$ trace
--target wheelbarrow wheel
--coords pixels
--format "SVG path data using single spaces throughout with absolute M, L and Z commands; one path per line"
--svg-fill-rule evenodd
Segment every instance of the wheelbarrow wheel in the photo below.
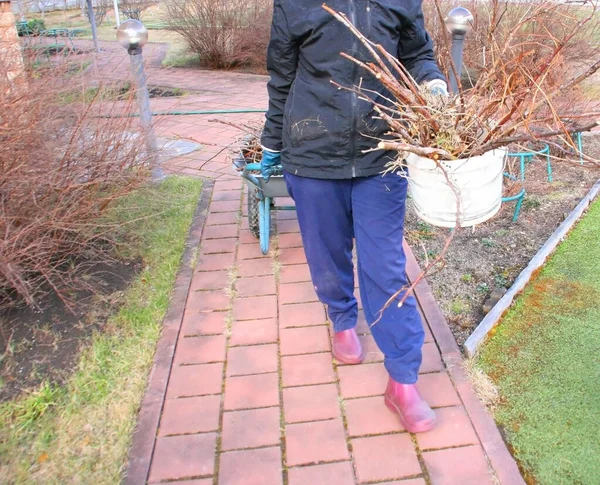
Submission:
M 257 191 L 251 191 L 248 196 L 248 212 L 249 228 L 251 232 L 254 237 L 259 238 L 260 236 L 260 221 L 259 206 L 260 200 Z

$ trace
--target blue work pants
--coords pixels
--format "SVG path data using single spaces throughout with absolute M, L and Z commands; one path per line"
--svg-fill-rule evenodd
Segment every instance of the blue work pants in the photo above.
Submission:
M 408 179 L 397 174 L 340 180 L 305 178 L 285 173 L 285 179 L 289 193 L 295 202 L 302 239 L 313 283 L 318 297 L 328 307 L 328 314 L 336 332 L 356 328 L 358 307 L 354 292 L 354 276 L 352 254 L 354 238 L 356 242 L 359 286 L 365 316 L 377 344 L 385 357 L 384 364 L 391 377 L 399 383 L 410 384 L 417 382 L 419 368 L 421 364 L 424 330 L 415 298 L 411 296 L 399 307 L 400 296 L 381 314 L 386 302 L 399 290 L 407 285 L 405 270 L 406 258 L 402 247 Z

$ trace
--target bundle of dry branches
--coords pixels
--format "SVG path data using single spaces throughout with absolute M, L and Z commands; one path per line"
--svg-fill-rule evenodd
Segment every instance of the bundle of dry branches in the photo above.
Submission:
M 576 9 L 558 2 L 532 1 L 518 6 L 519 14 L 506 25 L 502 24 L 503 15 L 498 1 L 493 0 L 485 48 L 486 59 L 471 87 L 447 98 L 433 95 L 417 84 L 402 64 L 390 53 L 364 36 L 345 16 L 324 5 L 326 10 L 349 29 L 360 40 L 371 60 L 366 61 L 345 53 L 340 54 L 378 80 L 383 89 L 371 92 L 359 86 L 342 86 L 332 80 L 337 87 L 354 91 L 361 99 L 371 102 L 377 115 L 386 122 L 389 130 L 375 149 L 396 151 L 400 154 L 389 170 L 403 167 L 406 155 L 410 153 L 435 160 L 457 198 L 457 230 L 451 231 L 445 239 L 443 249 L 433 261 L 427 261 L 422 272 L 411 284 L 399 289 L 380 310 L 379 319 L 391 304 L 402 305 L 422 279 L 443 267 L 447 251 L 459 228 L 460 196 L 447 172 L 439 162 L 474 157 L 498 148 L 516 144 L 527 145 L 541 140 L 564 154 L 569 149 L 577 151 L 573 138 L 573 133 L 588 131 L 600 125 L 600 112 L 597 104 L 590 110 L 583 108 L 577 88 L 580 84 L 594 75 L 600 68 L 600 48 L 585 49 L 591 56 L 584 58 L 574 56 L 570 64 L 565 64 L 568 55 L 577 51 L 577 44 L 585 34 L 598 31 L 597 7 L 591 1 L 583 0 Z M 591 165 L 598 167 L 600 163 L 584 154 L 579 154 Z M 446 71 L 458 71 L 446 55 Z M 433 0 L 440 20 L 443 25 L 442 11 L 437 0 Z M 555 71 L 561 69 L 561 75 L 557 76 Z
M 257 164 L 261 163 L 263 150 L 260 141 L 264 123 L 255 121 L 254 122 L 238 123 L 215 119 L 210 120 L 210 122 L 219 123 L 232 127 L 240 131 L 240 134 L 230 146 L 229 155 L 237 171 L 241 172 L 248 163 Z
M 503 38 L 502 44 L 491 37 L 489 57 L 493 60 L 491 66 L 481 74 L 473 87 L 447 99 L 429 94 L 417 84 L 401 63 L 381 46 L 369 41 L 344 15 L 324 6 L 326 10 L 353 32 L 371 56 L 371 62 L 365 62 L 344 52 L 340 54 L 358 65 L 380 82 L 385 91 L 385 96 L 352 86 L 337 86 L 356 92 L 363 99 L 371 102 L 376 112 L 388 125 L 389 132 L 376 149 L 395 150 L 402 154 L 411 153 L 436 160 L 451 160 L 477 156 L 499 147 L 541 140 L 562 149 L 561 140 L 574 147 L 572 136 L 573 132 L 588 131 L 600 124 L 600 112 L 582 113 L 580 106 L 564 102 L 580 83 L 595 74 L 600 68 L 600 56 L 589 60 L 584 68 L 581 64 L 572 67 L 572 76 L 558 85 L 551 83 L 553 70 L 559 68 L 564 51 L 571 47 L 596 15 L 596 6 L 570 12 L 554 1 L 530 5 Z M 550 32 L 534 32 L 525 36 L 537 19 L 553 15 L 557 23 L 563 22 L 564 27 Z M 535 61 L 530 60 L 534 44 L 536 56 Z M 583 155 L 590 163 L 599 163 Z

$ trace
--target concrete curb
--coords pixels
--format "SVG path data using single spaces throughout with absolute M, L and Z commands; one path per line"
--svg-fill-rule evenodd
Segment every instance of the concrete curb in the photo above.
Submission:
M 197 208 L 186 241 L 185 249 L 175 283 L 168 311 L 163 322 L 163 331 L 157 346 L 153 368 L 150 375 L 147 388 L 138 414 L 136 427 L 129 452 L 129 461 L 123 483 L 127 485 L 139 485 L 147 482 L 160 418 L 162 411 L 177 341 L 181 326 L 190 286 L 194 270 L 191 266 L 196 248 L 199 246 L 206 219 L 207 210 L 211 199 L 214 185 L 214 181 L 205 179 Z
M 513 303 L 514 299 L 520 294 L 536 272 L 541 268 L 550 256 L 583 215 L 600 191 L 600 180 L 598 180 L 578 205 L 556 230 L 524 269 L 504 296 L 484 318 L 464 344 L 468 356 L 474 356 L 487 337 Z

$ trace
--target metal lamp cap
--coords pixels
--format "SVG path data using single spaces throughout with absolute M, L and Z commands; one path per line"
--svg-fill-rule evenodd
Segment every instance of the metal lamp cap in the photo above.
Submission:
M 472 25 L 474 18 L 470 11 L 463 7 L 456 7 L 451 10 L 445 20 L 446 27 L 449 32 L 454 35 L 465 35 L 472 29 Z

